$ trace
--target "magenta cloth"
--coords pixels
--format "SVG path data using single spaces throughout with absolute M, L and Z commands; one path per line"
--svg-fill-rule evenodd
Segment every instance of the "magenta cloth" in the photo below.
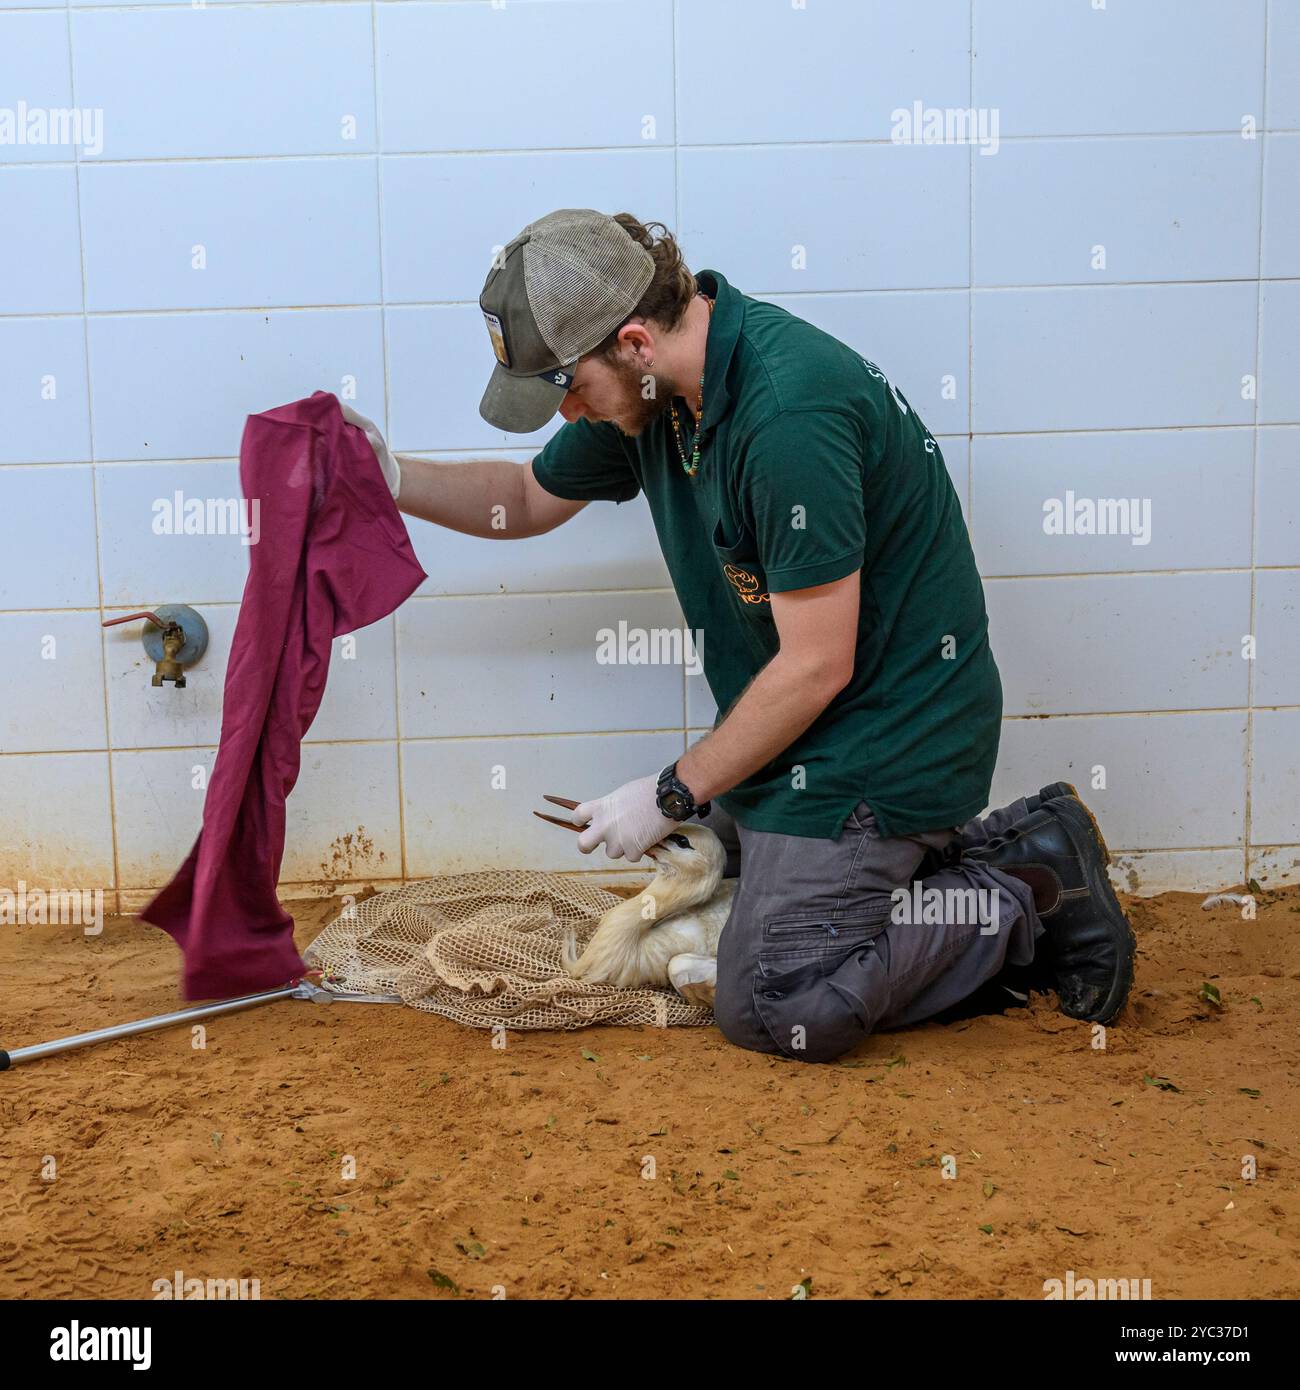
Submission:
M 306 969 L 293 944 L 293 921 L 276 894 L 285 840 L 285 802 L 300 773 L 300 742 L 312 724 L 325 691 L 332 639 L 376 622 L 397 608 L 425 578 L 366 434 L 345 422 L 337 398 L 320 390 L 308 398 L 248 418 L 241 443 L 240 479 L 246 505 L 245 522 L 260 531 L 250 548 L 250 566 L 228 663 L 219 751 L 205 798 L 201 833 L 181 869 L 140 915 L 173 935 L 184 956 L 183 991 L 186 999 L 221 998 L 278 987 Z

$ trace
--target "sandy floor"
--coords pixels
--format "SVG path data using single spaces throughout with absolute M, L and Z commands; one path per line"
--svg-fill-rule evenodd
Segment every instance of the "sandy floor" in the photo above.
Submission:
M 282 1003 L 211 1023 L 204 1051 L 181 1029 L 37 1063 L 0 1075 L 0 1296 L 149 1297 L 161 1277 L 258 1278 L 262 1297 L 714 1297 L 787 1299 L 803 1280 L 812 1297 L 1043 1297 L 1043 1280 L 1066 1276 L 1150 1278 L 1154 1297 L 1268 1298 L 1300 1295 L 1300 1200 L 1296 1186 L 1300 891 L 1271 895 L 1252 924 L 1185 894 L 1128 902 L 1140 942 L 1139 979 L 1128 1011 L 1096 1051 L 1089 1031 L 1038 999 L 1029 1011 L 875 1036 L 839 1065 L 815 1066 L 744 1053 L 712 1030 L 595 1029 L 570 1035 L 514 1034 L 501 1052 L 485 1036 L 406 1008 Z M 92 940 L 75 927 L 8 928 L 0 942 L 6 1047 L 176 1008 L 176 954 L 165 935 L 122 917 Z M 302 945 L 328 917 L 328 903 L 294 903 Z M 1198 998 L 1204 981 L 1218 986 L 1222 1010 Z M 1256 1156 L 1258 1180 L 1241 1179 L 1245 1154 Z M 955 1156 L 957 1178 L 943 1178 L 942 1156 Z

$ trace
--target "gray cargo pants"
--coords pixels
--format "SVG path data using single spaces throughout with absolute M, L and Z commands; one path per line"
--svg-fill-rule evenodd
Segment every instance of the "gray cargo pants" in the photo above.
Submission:
M 1025 965 L 1033 959 L 1035 938 L 1042 933 L 1028 885 L 997 870 L 957 856 L 956 850 L 975 847 L 1025 816 L 1029 810 L 1022 800 L 959 828 L 882 839 L 865 801 L 848 816 L 838 839 L 820 839 L 746 829 L 716 804 L 704 822 L 719 835 L 728 851 L 727 877 L 739 875 L 739 884 L 719 947 L 715 1016 L 722 1033 L 737 1046 L 807 1061 L 830 1061 L 844 1054 L 874 1031 L 919 1022 L 961 1002 L 1008 964 Z M 929 850 L 932 869 L 946 850 L 948 863 L 920 881 L 914 878 Z

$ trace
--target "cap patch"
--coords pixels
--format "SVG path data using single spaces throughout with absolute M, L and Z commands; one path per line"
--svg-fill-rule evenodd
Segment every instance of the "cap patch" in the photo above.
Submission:
M 505 343 L 503 328 L 498 316 L 483 310 L 484 317 L 495 355 L 503 366 L 510 367 L 509 355 Z

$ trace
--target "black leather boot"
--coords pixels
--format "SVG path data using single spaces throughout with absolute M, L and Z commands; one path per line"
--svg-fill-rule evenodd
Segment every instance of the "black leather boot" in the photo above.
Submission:
M 961 856 L 961 848 L 955 839 L 945 850 L 927 849 L 914 875 L 918 879 L 923 879 L 952 866 Z M 1078 799 L 1075 785 L 1065 782 L 1056 782 L 1040 788 L 1039 792 L 1028 795 L 1025 799 L 1027 811 L 1031 813 L 1039 809 L 1046 801 L 1067 796 Z
M 1132 930 L 1110 885 L 1106 870 L 1110 854 L 1090 813 L 1075 796 L 1069 795 L 1044 800 L 1039 808 L 1001 834 L 965 854 L 966 859 L 978 859 L 1029 884 L 1045 934 L 1036 943 L 1036 960 L 1021 978 L 1034 982 L 1042 980 L 1044 967 L 1060 997 L 1061 1011 L 1072 1017 L 1106 1024 L 1123 1008 L 1132 982 L 1135 945 Z
M 1063 797 L 1071 797 L 1078 800 L 1078 794 L 1074 785 L 1067 782 L 1056 782 L 1040 788 L 1038 793 L 1030 795 L 1026 799 L 1027 808 L 1031 812 L 1038 810 L 1045 802 Z

